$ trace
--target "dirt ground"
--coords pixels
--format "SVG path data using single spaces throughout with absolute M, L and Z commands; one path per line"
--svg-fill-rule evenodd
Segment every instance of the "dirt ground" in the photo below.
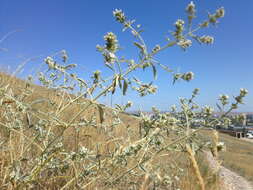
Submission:
M 253 144 L 253 139 L 245 138 L 243 138 L 241 139 L 249 142 L 252 142 Z
M 215 158 L 214 158 L 210 152 L 206 152 L 205 151 L 207 160 L 211 168 L 214 172 L 218 172 L 219 177 L 220 177 L 222 188 L 225 190 L 253 190 L 252 184 L 244 178 L 236 173 L 222 166 L 221 167 Z

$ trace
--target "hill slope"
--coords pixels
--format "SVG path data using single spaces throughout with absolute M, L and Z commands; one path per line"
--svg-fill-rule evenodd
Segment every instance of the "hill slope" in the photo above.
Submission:
M 101 108 L 98 103 L 91 104 L 87 110 L 78 116 L 74 122 L 66 126 L 90 101 L 83 98 L 76 99 L 74 95 L 49 89 L 28 83 L 0 72 L 0 87 L 4 93 L 0 96 L 1 100 L 0 114 L 0 169 L 0 189 L 7 189 L 33 188 L 42 189 L 92 189 L 96 188 L 103 189 L 145 189 L 154 188 L 158 189 L 179 188 L 183 190 L 194 190 L 199 189 L 195 176 L 191 175 L 194 171 L 191 164 L 185 152 L 170 151 L 162 154 L 146 163 L 146 159 L 156 150 L 148 149 L 150 145 L 148 141 L 149 137 L 141 138 L 139 129 L 140 119 L 123 113 L 116 113 L 113 109 L 105 107 Z M 201 173 L 204 178 L 206 189 L 219 189 L 219 181 L 216 175 L 211 172 L 206 163 L 202 162 L 203 156 L 197 155 Z M 173 142 L 173 137 L 166 137 L 166 143 Z M 244 145 L 239 143 L 237 149 Z M 100 113 L 103 112 L 103 119 Z

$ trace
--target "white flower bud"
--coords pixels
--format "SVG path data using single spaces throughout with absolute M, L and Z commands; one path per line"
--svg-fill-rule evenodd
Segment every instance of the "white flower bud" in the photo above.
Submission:
M 119 23 L 124 23 L 126 19 L 126 18 L 122 10 L 118 9 L 115 9 L 113 12 L 113 14 L 117 21 L 121 22 Z
M 194 77 L 194 73 L 192 72 L 186 72 L 188 73 L 184 73 L 181 78 L 184 80 L 189 81 L 193 79 Z
M 177 43 L 177 44 L 184 49 L 185 49 L 191 46 L 192 45 L 192 41 L 188 39 L 187 40 L 185 39 L 182 40 Z
M 195 4 L 191 1 L 188 5 L 186 9 L 186 12 L 191 15 L 195 15 L 196 11 L 195 8 Z
M 212 44 L 214 42 L 214 38 L 210 36 L 203 36 L 199 38 L 200 42 L 207 44 Z
M 244 97 L 245 96 L 248 94 L 248 90 L 243 88 L 241 88 L 240 91 L 240 96 Z

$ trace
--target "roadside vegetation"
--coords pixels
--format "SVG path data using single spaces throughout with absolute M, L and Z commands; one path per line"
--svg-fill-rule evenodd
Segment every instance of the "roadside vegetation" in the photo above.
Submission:
M 98 70 L 93 72 L 89 80 L 84 79 L 72 71 L 78 66 L 68 62 L 68 55 L 65 50 L 44 59 L 41 71 L 34 76 L 28 76 L 24 82 L 11 76 L 1 73 L 0 80 L 0 189 L 134 189 L 142 190 L 151 189 L 184 189 L 190 190 L 219 189 L 219 181 L 216 174 L 211 172 L 205 163 L 201 151 L 205 148 L 212 151 L 214 157 L 218 158 L 218 152 L 224 148 L 215 131 L 211 142 L 201 140 L 199 132 L 206 127 L 213 128 L 217 125 L 225 125 L 229 122 L 228 113 L 237 108 L 242 102 L 248 91 L 242 88 L 230 103 L 228 95 L 221 95 L 216 107 L 223 113 L 218 119 L 212 116 L 214 108 L 207 106 L 201 107 L 195 101 L 195 97 L 199 95 L 199 89 L 195 88 L 189 98 L 180 98 L 180 107 L 172 106 L 170 112 L 162 113 L 154 106 L 152 116 L 141 114 L 139 118 L 131 116 L 124 113 L 133 104 L 130 100 L 124 105 L 116 105 L 110 108 L 98 103 L 100 98 L 117 92 L 126 95 L 129 90 L 135 90 L 140 97 L 155 93 L 158 87 L 154 85 L 157 74 L 157 68 L 160 67 L 171 75 L 174 83 L 180 80 L 188 82 L 194 78 L 194 73 L 191 71 L 180 73 L 174 71 L 156 59 L 156 55 L 176 45 L 186 51 L 194 42 L 210 45 L 215 41 L 213 37 L 199 33 L 209 27 L 216 26 L 225 13 L 224 8 L 219 8 L 200 23 L 194 24 L 196 13 L 195 3 L 191 2 L 186 8 L 186 21 L 179 19 L 175 22 L 173 32 L 169 33 L 170 38 L 164 44 L 149 48 L 142 35 L 141 26 L 128 18 L 122 10 L 116 9 L 113 13 L 115 20 L 122 25 L 124 31 L 130 31 L 133 36 L 133 44 L 140 55 L 136 58 L 119 57 L 118 53 L 121 49 L 117 36 L 112 32 L 105 33 L 103 45 L 97 45 L 97 49 L 101 54 L 104 60 L 104 66 L 111 71 L 111 76 L 105 76 Z M 154 80 L 144 82 L 138 78 L 147 69 L 152 69 Z M 193 123 L 201 117 L 199 129 L 192 129 Z
M 42 150 L 40 152 L 41 141 L 40 139 L 43 134 L 43 129 L 39 128 L 36 123 L 40 121 L 31 114 L 22 114 L 23 124 L 25 126 L 24 130 L 14 127 L 15 128 L 0 127 L 1 141 L 1 153 L 0 164 L 1 170 L 0 174 L 1 178 L 1 188 L 6 189 L 20 189 L 11 182 L 18 179 L 26 170 L 20 171 L 21 167 L 28 169 L 27 164 L 32 157 L 38 157 Z M 130 116 L 124 113 L 120 113 L 116 118 L 121 120 L 121 124 L 114 129 L 114 133 L 115 137 L 108 136 L 105 132 L 106 128 L 100 128 L 97 126 L 99 122 L 99 113 L 96 108 L 90 107 L 88 111 L 83 113 L 82 117 L 87 118 L 97 118 L 85 127 L 78 130 L 71 128 L 62 133 L 62 129 L 58 126 L 50 129 L 44 128 L 44 130 L 51 131 L 57 135 L 61 135 L 63 145 L 74 157 L 80 145 L 95 150 L 93 158 L 95 162 L 97 154 L 103 154 L 104 157 L 109 154 L 111 149 L 115 148 L 118 145 L 114 142 L 125 144 L 138 139 L 139 129 L 141 122 L 141 118 Z M 158 173 L 154 174 L 160 181 L 163 177 L 164 186 L 156 189 L 166 189 L 168 184 L 172 190 L 177 188 L 190 190 L 201 189 L 197 184 L 197 178 L 194 174 L 194 170 L 186 152 L 179 151 L 162 154 L 159 159 L 156 159 L 157 165 L 163 166 L 157 168 L 158 171 L 162 170 L 168 172 L 171 176 L 162 176 Z M 61 100 L 55 91 L 36 85 L 31 85 L 30 88 L 33 92 L 25 102 L 31 104 L 38 100 L 44 102 L 32 107 L 44 113 L 51 113 L 51 106 L 43 101 L 49 100 L 57 102 Z M 33 185 L 26 187 L 32 189 L 35 187 L 41 189 L 58 189 L 70 180 L 74 173 L 65 176 L 59 172 L 55 178 L 53 174 L 46 174 L 44 179 L 40 177 L 35 181 Z M 219 189 L 219 181 L 216 174 L 210 171 L 209 167 L 201 153 L 198 153 L 196 159 L 199 164 L 200 171 L 207 189 Z M 2 85 L 8 85 L 14 96 L 21 93 L 23 89 L 27 87 L 27 82 L 16 78 L 2 72 L 0 75 Z M 140 189 L 145 177 L 145 172 L 139 176 L 134 176 L 134 183 L 129 186 L 134 189 Z M 105 123 L 112 123 L 115 119 L 112 114 L 113 110 L 104 106 Z M 74 113 L 80 111 L 79 106 L 74 106 L 67 110 L 63 117 L 68 121 Z M 89 184 L 84 188 L 92 189 L 98 185 L 100 181 L 94 181 L 94 184 Z M 154 182 L 147 180 L 143 189 L 151 188 Z M 125 182 L 122 184 L 113 184 L 119 189 L 125 189 Z M 3 101 L 2 104 L 13 105 L 15 101 Z M 100 184 L 99 188 L 104 189 L 110 189 L 104 184 Z M 116 174 L 120 176 L 122 171 L 115 170 Z M 42 117 L 48 120 L 48 116 L 42 113 Z M 5 118 L 1 117 L 1 127 Z M 173 137 L 165 142 L 173 142 Z M 82 98 L 80 101 L 88 102 L 88 100 Z M 72 184 L 68 189 L 75 188 Z M 1 114 L 4 111 L 1 107 Z M 54 167 L 61 167 L 57 165 Z M 54 168 L 50 168 L 52 171 Z

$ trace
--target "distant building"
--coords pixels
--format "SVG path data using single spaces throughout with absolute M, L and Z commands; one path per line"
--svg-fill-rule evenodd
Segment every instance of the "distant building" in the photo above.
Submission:
M 247 120 L 253 121 L 253 114 L 247 114 L 246 116 Z
M 253 114 L 247 114 L 246 117 L 247 125 L 252 125 L 253 127 Z

